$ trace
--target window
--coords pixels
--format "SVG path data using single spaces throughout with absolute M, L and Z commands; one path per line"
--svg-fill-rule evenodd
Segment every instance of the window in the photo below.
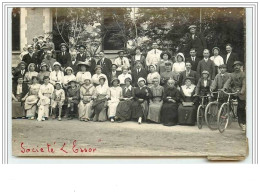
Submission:
M 12 51 L 20 51 L 20 8 L 13 8 L 12 13 Z

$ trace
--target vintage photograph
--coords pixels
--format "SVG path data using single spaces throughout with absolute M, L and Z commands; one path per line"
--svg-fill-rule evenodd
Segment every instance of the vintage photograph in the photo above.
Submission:
M 41 7 L 17 8 L 12 10 L 12 84 L 12 156 L 44 156 L 125 157 L 202 157 L 212 160 L 244 160 L 248 154 L 246 115 L 246 8 L 218 7 L 72 7 L 45 8 Z

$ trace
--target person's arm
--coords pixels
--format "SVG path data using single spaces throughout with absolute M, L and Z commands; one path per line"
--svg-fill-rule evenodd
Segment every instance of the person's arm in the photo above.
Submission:
M 231 84 L 232 79 L 231 75 L 224 85 L 223 88 L 225 90 L 229 89 Z
M 207 45 L 205 37 L 201 34 L 200 33 L 200 37 L 203 47 L 203 49 L 206 49 L 207 47 Z
M 201 62 L 199 62 L 197 68 L 197 72 L 196 70 L 197 74 L 197 78 L 200 78 L 201 76 Z
M 84 95 L 83 94 L 83 87 L 80 87 L 80 99 L 83 99 Z
M 218 81 L 218 76 L 216 76 L 213 81 L 210 87 L 210 90 L 213 91 L 216 89 Z
M 201 78 L 200 80 L 199 78 L 199 80 L 196 87 L 195 95 L 198 95 L 200 91 Z
M 18 100 L 12 92 L 12 99 L 17 102 L 18 102 Z
M 246 92 L 246 78 L 244 75 L 243 77 L 242 80 L 243 78 L 242 83 L 242 87 L 240 93 L 241 94 L 245 94 Z
M 215 64 L 212 60 L 212 68 L 211 66 L 212 70 L 211 80 L 214 80 L 216 74 L 215 73 L 216 67 L 215 69 Z

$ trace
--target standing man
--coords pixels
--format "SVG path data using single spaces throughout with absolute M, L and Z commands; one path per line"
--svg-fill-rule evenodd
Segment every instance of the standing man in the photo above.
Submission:
M 151 65 L 156 65 L 157 67 L 158 62 L 161 60 L 160 56 L 162 52 L 162 51 L 158 49 L 158 45 L 155 41 L 152 45 L 152 48 L 154 48 L 147 53 L 146 62 L 147 67 L 149 67 Z
M 142 77 L 143 78 L 147 78 L 147 71 L 143 68 L 142 67 L 141 61 L 139 60 L 138 59 L 135 63 L 135 67 L 132 72 L 132 83 L 133 85 L 131 86 L 138 87 L 138 79 Z
M 86 48 L 84 45 L 80 45 L 78 50 L 79 52 L 77 55 L 77 56 L 76 60 L 79 61 L 85 62 L 84 61 L 86 60 L 86 56 L 85 52 Z
M 190 62 L 188 60 L 187 62 L 186 60 L 185 65 L 186 70 L 180 73 L 179 78 L 179 84 L 178 82 L 179 86 L 181 86 L 185 84 L 185 82 L 184 84 L 186 78 L 189 77 L 189 78 L 193 78 L 194 83 L 192 83 L 196 85 L 198 80 L 197 77 L 196 71 L 194 71 L 191 69 L 192 67 Z
M 49 49 L 46 53 L 46 57 L 44 58 L 42 62 L 46 63 L 47 67 L 49 67 L 49 71 L 50 71 L 54 70 L 53 64 L 57 61 L 53 58 L 52 57 L 52 51 L 50 50 Z
M 61 43 L 60 46 L 61 51 L 60 54 L 57 55 L 57 60 L 61 65 L 62 69 L 66 68 L 67 66 L 68 61 L 72 60 L 71 59 L 70 53 L 68 52 L 67 51 L 67 45 L 65 43 Z
M 19 77 L 21 78 L 22 77 L 24 81 L 24 78 L 27 71 L 26 68 L 27 64 L 23 61 L 22 61 L 18 64 L 17 69 L 14 74 L 13 80 L 16 82 Z
M 195 48 L 191 48 L 190 51 L 190 57 L 189 57 L 185 60 L 188 61 L 191 63 L 191 70 L 196 71 L 197 71 L 197 67 L 199 62 L 201 59 L 196 56 L 197 54 L 197 52 Z
M 26 63 L 26 70 L 28 66 L 30 63 L 38 64 L 38 57 L 36 53 L 34 53 L 34 49 L 32 45 L 28 45 L 28 54 L 25 54 L 23 57 L 22 61 Z
M 205 70 L 209 72 L 209 79 L 214 80 L 215 76 L 215 65 L 213 61 L 209 59 L 209 56 L 210 54 L 208 49 L 205 49 L 203 52 L 203 54 L 204 58 L 200 61 L 199 61 L 197 69 L 197 73 L 198 77 L 197 77 L 198 79 L 202 77 L 202 72 Z
M 234 62 L 238 60 L 238 55 L 236 53 L 232 52 L 232 46 L 231 44 L 227 44 L 226 47 L 227 54 L 224 57 L 224 62 L 227 66 L 227 72 L 231 73 L 235 70 L 233 70 L 233 66 Z
M 92 75 L 95 74 L 96 62 L 96 60 L 92 57 L 91 56 L 90 52 L 88 51 L 86 51 L 86 57 L 85 62 L 90 65 L 90 70 L 89 70 Z
M 103 74 L 105 74 L 106 76 L 110 75 L 108 74 L 111 73 L 112 69 L 112 61 L 109 59 L 105 57 L 104 52 L 105 51 L 100 51 L 99 56 L 100 60 L 98 60 L 97 65 L 101 65 Z
M 239 61 L 235 61 L 233 65 L 234 71 L 235 72 L 231 73 L 229 78 L 224 85 L 224 89 L 226 90 L 230 88 L 231 88 L 232 92 L 238 92 L 237 98 L 238 104 L 237 110 L 238 122 L 242 128 L 243 131 L 247 130 L 246 129 L 246 77 L 245 73 L 241 71 L 241 67 L 243 66 L 243 63 Z
M 188 44 L 188 49 L 195 48 L 197 52 L 197 56 L 200 57 L 202 57 L 203 53 L 203 50 L 207 48 L 207 44 L 205 39 L 201 33 L 197 33 L 196 30 L 196 25 L 192 25 L 188 28 L 190 32 Z
M 129 70 L 130 66 L 130 63 L 128 58 L 126 57 L 124 57 L 124 51 L 119 51 L 118 53 L 118 57 L 115 59 L 114 64 L 116 64 L 118 66 L 117 71 L 120 75 L 122 72 L 122 66 L 126 66 Z
M 80 62 L 76 59 L 77 57 L 77 53 L 78 52 L 74 51 L 70 53 L 71 57 L 71 61 L 70 59 L 67 63 L 67 67 L 71 67 L 73 70 L 73 74 L 75 74 L 76 75 L 79 70 L 78 69 L 78 62 Z

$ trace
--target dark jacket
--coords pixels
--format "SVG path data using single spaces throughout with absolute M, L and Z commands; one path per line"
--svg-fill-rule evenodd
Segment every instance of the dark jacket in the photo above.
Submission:
M 197 76 L 198 74 L 197 78 L 201 78 L 202 76 L 202 72 L 205 70 L 209 72 L 209 78 L 212 80 L 214 80 L 215 76 L 215 65 L 213 61 L 209 59 L 208 59 L 207 63 L 204 59 L 202 60 L 198 63 L 197 72 Z
M 74 64 L 73 64 L 71 60 L 70 59 L 67 63 L 66 67 L 71 67 L 73 70 L 73 74 L 76 75 L 79 70 L 78 68 L 79 68 L 77 65 L 78 61 L 76 60 Z
M 18 70 L 18 71 L 14 73 L 14 75 L 13 79 L 14 83 L 17 83 L 17 78 L 20 76 L 22 76 L 24 80 L 25 73 L 26 75 L 27 70 L 26 69 L 23 75 L 21 72 L 21 70 Z
M 138 85 L 137 86 L 138 80 L 140 77 L 141 77 L 145 79 L 147 78 L 147 71 L 145 69 L 141 68 L 141 70 L 138 74 L 137 71 L 137 70 L 135 67 L 132 72 L 132 85 L 137 87 Z
M 227 72 L 231 73 L 234 72 L 233 66 L 234 62 L 238 60 L 238 55 L 236 53 L 232 52 L 231 53 L 229 57 L 227 63 L 226 61 L 227 57 L 227 53 L 224 57 L 224 62 L 227 66 Z
M 198 57 L 199 56 L 202 56 L 203 52 L 203 50 L 207 48 L 207 45 L 206 40 L 203 35 L 199 33 L 195 33 L 195 35 L 194 39 L 192 39 L 192 35 L 190 34 L 189 33 L 189 38 L 188 45 L 189 51 L 191 48 L 195 48 L 197 52 Z
M 33 53 L 32 58 L 29 53 L 27 54 L 25 54 L 22 59 L 22 61 L 23 61 L 27 64 L 26 69 L 27 69 L 29 64 L 32 63 L 34 63 L 36 66 L 38 63 L 38 54 L 37 53 Z
M 201 59 L 196 56 L 195 58 L 195 62 L 194 60 L 193 62 L 191 57 L 186 58 L 185 61 L 187 62 L 188 60 L 191 64 L 191 68 L 193 71 L 197 71 L 197 67 L 199 62 Z
M 213 82 L 209 79 L 207 79 L 207 84 L 205 88 L 204 83 L 204 79 L 200 78 L 197 84 L 196 89 L 196 94 L 204 96 L 208 95 L 210 92 L 210 87 L 212 83 Z
M 107 77 L 109 86 L 111 86 L 111 82 L 113 78 L 112 73 L 112 71 L 110 72 L 106 75 Z M 120 74 L 120 72 L 116 71 L 116 77 L 117 79 Z
M 144 55 L 141 55 L 141 56 L 140 60 L 142 64 L 144 69 L 147 69 L 146 63 L 146 59 Z M 131 67 L 131 71 L 135 68 L 135 64 L 136 58 L 135 60 L 135 56 L 134 54 L 131 58 L 131 63 L 130 61 Z
M 84 52 L 82 56 L 80 56 L 80 53 L 78 53 L 76 59 L 78 61 L 83 61 L 83 63 L 86 59 L 86 54 Z
M 186 69 L 185 71 L 181 72 L 179 76 L 179 83 L 180 87 L 182 85 L 184 85 L 184 81 L 187 76 L 186 73 Z M 190 70 L 190 72 L 188 76 L 189 77 L 193 78 L 194 80 L 194 84 L 196 85 L 198 80 L 196 71 Z
M 21 98 L 26 97 L 24 96 L 28 93 L 29 89 L 28 85 L 25 83 L 23 83 L 22 86 L 22 93 Z M 12 87 L 12 92 L 16 97 L 17 93 L 17 85 L 19 84 L 15 83 L 14 83 Z
M 106 58 L 105 57 L 102 63 L 101 60 L 102 59 L 98 60 L 97 65 L 101 65 L 102 69 L 102 73 L 106 75 L 107 77 L 108 75 L 112 70 L 111 71 L 112 65 L 112 61 L 110 59 Z
M 91 74 L 91 75 L 95 74 L 95 71 L 96 63 L 95 59 L 91 57 L 91 59 L 89 61 L 90 66 L 89 70 Z M 103 74 L 103 69 L 102 72 Z
M 62 56 L 62 52 L 57 55 L 57 59 L 56 60 L 60 63 L 63 68 L 66 68 L 67 66 L 68 61 L 72 60 L 71 59 L 71 56 L 69 52 L 66 51 L 64 56 L 63 54 Z

